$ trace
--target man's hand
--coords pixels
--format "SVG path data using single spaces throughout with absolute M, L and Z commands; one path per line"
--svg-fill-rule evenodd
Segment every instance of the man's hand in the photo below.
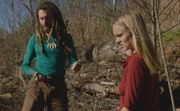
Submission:
M 33 76 L 36 81 L 41 82 L 45 81 L 45 77 L 37 72 L 35 72 Z
M 74 63 L 71 69 L 76 73 L 77 72 L 81 69 L 82 65 L 81 66 L 81 61 L 78 61 Z

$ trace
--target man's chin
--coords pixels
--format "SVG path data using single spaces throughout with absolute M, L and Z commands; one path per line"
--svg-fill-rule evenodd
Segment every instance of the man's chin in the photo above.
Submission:
M 49 33 L 50 29 L 49 27 L 45 26 L 43 27 L 42 28 L 44 33 Z

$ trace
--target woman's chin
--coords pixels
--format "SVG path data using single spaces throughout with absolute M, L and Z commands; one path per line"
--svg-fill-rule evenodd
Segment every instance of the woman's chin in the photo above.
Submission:
M 127 55 L 129 56 L 133 54 L 133 51 L 131 50 L 125 50 L 126 55 Z
M 121 49 L 122 54 L 123 53 L 126 53 L 127 50 L 125 49 Z

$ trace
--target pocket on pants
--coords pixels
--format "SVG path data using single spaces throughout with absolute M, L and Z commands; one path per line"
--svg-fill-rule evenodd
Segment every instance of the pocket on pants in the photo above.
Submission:
M 35 100 L 39 98 L 37 97 L 40 96 L 40 86 L 39 88 L 38 84 L 34 78 L 32 77 L 28 85 L 26 93 L 26 96 L 30 96 L 31 98 Z

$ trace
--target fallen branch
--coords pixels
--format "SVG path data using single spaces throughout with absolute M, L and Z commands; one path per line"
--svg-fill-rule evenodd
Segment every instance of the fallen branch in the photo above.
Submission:
M 7 94 L 2 94 L 0 95 L 0 99 L 9 99 L 13 96 L 9 93 L 5 93 Z
M 114 87 L 115 83 L 111 82 L 100 82 L 101 84 L 106 85 L 113 85 Z
M 178 80 L 173 80 L 172 82 L 172 80 L 169 82 L 174 83 L 180 83 L 180 81 Z
M 98 92 L 105 93 L 105 87 L 101 85 L 94 83 L 90 84 L 85 85 L 85 87 L 83 88 L 90 90 L 92 90 Z
M 0 104 L 0 106 L 4 107 L 11 110 L 12 111 L 16 111 L 18 110 L 14 108 L 9 106 L 9 105 Z

